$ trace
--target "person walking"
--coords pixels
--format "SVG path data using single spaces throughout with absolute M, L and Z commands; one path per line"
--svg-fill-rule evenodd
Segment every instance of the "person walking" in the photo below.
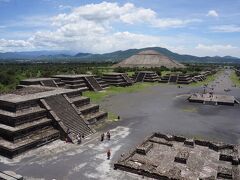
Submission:
M 81 144 L 82 139 L 81 141 L 81 135 L 79 133 L 77 136 L 77 143 L 80 144 Z
M 104 136 L 105 136 L 103 132 L 101 135 L 101 141 L 104 141 Z
M 110 149 L 108 149 L 107 154 L 107 159 L 109 160 L 111 156 L 111 152 Z
M 111 136 L 109 130 L 107 133 L 107 138 L 109 141 Z

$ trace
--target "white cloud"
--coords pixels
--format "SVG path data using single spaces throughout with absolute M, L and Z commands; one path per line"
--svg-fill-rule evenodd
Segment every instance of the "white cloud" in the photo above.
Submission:
M 153 27 L 162 28 L 172 28 L 181 27 L 199 20 L 191 19 L 185 19 L 187 20 L 167 18 L 165 19 L 157 17 L 157 13 L 153 10 L 135 6 L 133 3 L 127 3 L 121 6 L 117 3 L 102 2 L 98 4 L 90 4 L 71 9 L 71 13 L 63 13 L 53 17 L 31 17 L 26 20 L 25 25 L 32 24 L 35 26 L 40 26 L 43 24 L 47 24 L 52 30 L 36 32 L 33 36 L 26 40 L 21 43 L 19 41 L 9 40 L 4 43 L 10 45 L 16 41 L 16 49 L 18 48 L 29 46 L 29 48 L 44 49 L 69 49 L 88 52 L 97 52 L 99 53 L 108 52 L 121 49 L 138 48 L 149 46 L 167 46 L 160 37 L 141 34 L 137 34 L 128 32 L 119 32 L 114 29 L 113 24 L 118 23 L 128 24 L 128 25 L 140 23 Z M 11 49 L 6 45 L 1 48 L 5 48 L 7 50 Z M 25 46 L 23 47 L 23 42 L 26 42 Z
M 23 49 L 27 50 L 33 48 L 33 46 L 30 42 L 22 40 L 12 40 L 0 39 L 0 51 L 5 51 L 3 50 L 8 49 L 10 51 L 25 50 Z
M 62 4 L 57 7 L 61 10 L 63 10 L 72 9 L 73 7 L 69 5 L 62 5 Z
M 230 55 L 233 56 L 239 56 L 239 52 L 240 48 L 232 45 L 230 44 L 213 44 L 209 45 L 203 44 L 198 44 L 195 48 L 197 52 L 198 50 L 200 54 L 202 54 L 210 56 L 217 56 L 215 55 L 222 56 Z
M 219 15 L 216 10 L 209 10 L 207 14 L 207 16 L 214 17 L 218 17 Z
M 217 32 L 228 32 L 226 33 L 233 32 L 240 32 L 240 26 L 234 25 L 222 25 L 220 26 L 215 26 L 210 28 L 212 31 Z
M 150 9 L 140 7 L 136 7 L 133 3 L 127 3 L 122 6 L 120 6 L 116 3 L 103 2 L 99 4 L 90 4 L 76 8 L 72 12 L 68 14 L 61 14 L 53 18 L 55 25 L 63 25 L 67 23 L 78 23 L 82 20 L 91 21 L 101 23 L 109 23 L 113 21 L 119 21 L 123 23 L 129 24 L 144 23 L 156 27 L 162 28 L 181 27 L 193 22 L 198 22 L 201 20 L 195 19 L 186 19 L 186 20 L 170 18 L 158 18 L 156 12 Z

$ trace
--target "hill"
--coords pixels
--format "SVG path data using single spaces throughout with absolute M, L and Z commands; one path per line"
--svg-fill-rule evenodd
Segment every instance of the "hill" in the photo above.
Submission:
M 21 60 L 21 62 L 24 60 L 28 61 L 32 61 L 57 62 L 94 62 L 119 62 L 132 56 L 142 51 L 147 50 L 152 50 L 156 51 L 169 58 L 184 63 L 229 63 L 240 64 L 240 58 L 228 56 L 221 57 L 217 56 L 211 57 L 208 56 L 204 57 L 200 57 L 189 55 L 182 55 L 171 51 L 165 48 L 157 47 L 147 47 L 149 48 L 134 49 L 130 49 L 122 51 L 117 51 L 109 53 L 99 54 L 94 54 L 81 52 L 76 54 L 70 51 L 43 51 L 21 52 L 12 52 L 0 53 L 0 61 L 16 61 Z

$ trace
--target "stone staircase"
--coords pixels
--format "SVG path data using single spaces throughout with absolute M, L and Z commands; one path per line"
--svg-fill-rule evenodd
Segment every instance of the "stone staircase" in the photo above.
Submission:
M 76 140 L 76 135 L 79 134 L 83 134 L 86 136 L 91 134 L 93 132 L 92 131 L 85 122 L 82 116 L 81 115 L 64 96 L 65 95 L 56 95 L 58 96 L 49 97 L 45 99 L 45 100 L 47 104 L 60 120 L 67 128 L 67 132 L 66 132 L 69 136 L 69 137 L 74 143 Z
M 41 81 L 41 84 L 44 86 L 53 87 L 57 87 L 57 84 L 52 80 L 48 80 L 44 81 Z
M 67 96 L 70 102 L 75 106 L 78 113 L 79 114 L 81 114 L 83 118 L 85 123 L 89 125 L 93 125 L 93 124 L 102 120 L 106 118 L 108 114 L 105 112 L 100 110 L 99 105 L 95 104 L 91 104 L 90 102 L 90 98 L 81 96 L 79 98 L 79 95 L 75 94 L 68 94 Z
M 143 82 L 144 80 L 144 78 L 146 74 L 144 73 L 137 72 L 139 73 L 137 74 L 135 82 Z
M 169 79 L 169 83 L 176 83 L 178 78 L 178 75 L 171 75 Z
M 100 77 L 95 76 L 96 81 L 98 82 L 102 89 L 105 89 L 109 87 L 109 84 Z
M 130 85 L 133 84 L 133 81 L 129 78 L 127 74 L 123 73 L 122 76 L 125 81 Z
M 41 107 L 39 101 L 32 101 L 25 104 L 18 104 L 14 106 L 10 105 L 0 106 L 0 154 L 7 157 L 12 158 L 17 155 L 28 150 L 48 143 L 59 138 L 61 133 L 53 126 L 54 122 L 49 115 L 47 110 Z
M 95 78 L 94 76 L 86 76 L 85 79 L 86 80 L 88 84 L 91 88 L 92 89 L 95 91 L 99 91 L 103 90 L 99 83 L 98 82 Z

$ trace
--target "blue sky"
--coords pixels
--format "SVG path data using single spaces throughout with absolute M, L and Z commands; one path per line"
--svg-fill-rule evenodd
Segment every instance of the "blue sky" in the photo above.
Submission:
M 83 52 L 102 53 L 133 48 L 139 48 L 153 46 L 157 46 L 164 47 L 181 54 L 189 54 L 201 56 L 213 56 L 217 55 L 222 56 L 228 55 L 240 57 L 240 0 L 170 0 L 135 0 L 103 1 L 95 0 L 91 1 L 81 0 L 0 0 L 0 52 L 16 51 L 49 50 L 70 50 L 78 52 Z

